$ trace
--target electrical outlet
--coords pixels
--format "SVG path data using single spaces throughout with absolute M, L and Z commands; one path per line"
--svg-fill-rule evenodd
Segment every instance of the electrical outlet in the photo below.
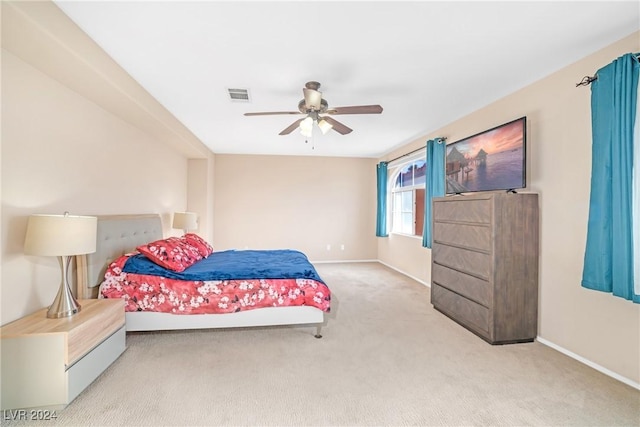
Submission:
M 326 247 L 327 251 L 330 251 L 331 249 L 331 245 L 329 244 L 328 243 Z
M 343 243 L 341 246 L 341 250 L 344 251 L 345 250 L 345 246 Z

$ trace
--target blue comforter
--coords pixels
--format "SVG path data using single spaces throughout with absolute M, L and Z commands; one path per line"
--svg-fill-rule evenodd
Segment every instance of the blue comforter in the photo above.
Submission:
M 162 276 L 174 279 L 189 281 L 200 281 L 240 279 L 292 279 L 301 278 L 312 279 L 325 284 L 305 255 L 301 252 L 293 250 L 226 250 L 228 251 L 215 252 L 207 258 L 197 262 L 182 272 L 176 272 L 157 265 L 141 254 L 130 257 L 125 264 L 123 270 L 127 273 Z

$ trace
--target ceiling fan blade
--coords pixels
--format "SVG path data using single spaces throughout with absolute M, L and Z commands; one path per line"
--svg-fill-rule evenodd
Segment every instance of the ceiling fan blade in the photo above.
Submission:
M 352 130 L 352 129 L 341 123 L 331 117 L 327 116 L 323 116 L 322 118 L 333 126 L 333 130 L 334 130 L 343 135 L 347 134 L 353 131 Z
M 297 120 L 289 126 L 280 132 L 279 135 L 286 135 L 290 134 L 293 130 L 297 128 L 304 118 L 300 118 L 302 119 Z
M 295 112 L 291 111 L 281 111 L 279 112 L 254 112 L 244 113 L 245 116 L 252 116 L 271 115 L 285 115 L 302 114 L 298 111 Z
M 316 111 L 320 110 L 322 97 L 322 93 L 316 90 L 307 88 L 303 88 L 304 97 L 305 101 L 305 105 L 308 110 L 312 110 Z
M 337 107 L 327 110 L 326 113 L 334 115 L 345 114 L 380 114 L 384 109 L 379 105 L 364 105 L 362 106 L 357 106 Z

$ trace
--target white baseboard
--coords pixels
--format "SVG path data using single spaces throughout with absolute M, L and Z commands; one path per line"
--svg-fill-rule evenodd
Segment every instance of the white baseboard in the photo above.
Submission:
M 536 339 L 540 343 L 550 347 L 574 359 L 598 371 L 617 380 L 630 386 L 636 389 L 640 390 L 640 383 L 635 382 L 612 371 L 570 351 L 558 345 L 538 336 Z
M 314 261 L 310 260 L 309 262 L 312 264 L 336 263 L 366 263 L 377 262 L 379 261 L 375 259 L 371 259 L 369 260 L 332 260 Z
M 407 273 L 392 266 L 386 263 L 379 260 L 375 260 L 379 263 L 384 265 L 389 268 L 398 272 L 422 284 L 425 286 L 431 288 L 430 283 L 424 281 Z
M 425 286 L 430 287 L 430 283 L 424 281 L 392 266 L 388 264 L 377 259 L 370 259 L 368 260 L 335 260 L 313 261 L 309 261 L 313 264 L 336 263 L 367 263 L 374 262 L 382 264 L 389 268 L 398 272 L 424 285 Z

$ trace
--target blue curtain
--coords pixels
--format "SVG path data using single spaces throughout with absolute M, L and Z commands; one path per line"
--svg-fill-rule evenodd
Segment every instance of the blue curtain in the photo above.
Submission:
M 427 141 L 426 148 L 426 154 L 427 174 L 425 182 L 425 203 L 423 232 L 422 247 L 431 248 L 432 242 L 432 198 L 445 195 L 445 163 L 446 145 L 443 138 L 435 138 L 437 139 Z
M 381 237 L 388 237 L 387 226 L 387 162 L 380 162 L 377 166 L 377 211 L 376 232 L 376 236 Z
M 640 303 L 640 296 L 634 292 L 633 218 L 632 211 L 632 189 L 634 138 L 634 126 L 638 93 L 638 79 L 640 66 L 635 55 L 627 54 L 597 71 L 597 79 L 591 85 L 592 135 L 592 170 L 588 228 L 582 280 L 582 287 L 611 293 L 617 296 Z

